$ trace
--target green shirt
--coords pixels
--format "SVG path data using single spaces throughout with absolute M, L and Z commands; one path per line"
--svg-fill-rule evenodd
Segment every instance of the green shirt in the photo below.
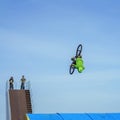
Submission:
M 82 58 L 78 57 L 77 59 L 76 57 L 76 64 L 74 66 L 78 71 L 79 72 L 81 73 L 85 68 L 84 67 Z

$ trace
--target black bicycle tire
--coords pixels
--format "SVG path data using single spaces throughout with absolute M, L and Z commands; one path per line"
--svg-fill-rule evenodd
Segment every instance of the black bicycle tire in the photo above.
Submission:
M 72 75 L 74 73 L 75 69 L 74 65 L 73 67 L 71 63 L 69 70 L 69 73 Z
M 76 51 L 76 56 L 80 56 L 82 51 L 82 44 L 79 44 Z M 80 49 L 80 50 L 79 51 L 79 49 Z

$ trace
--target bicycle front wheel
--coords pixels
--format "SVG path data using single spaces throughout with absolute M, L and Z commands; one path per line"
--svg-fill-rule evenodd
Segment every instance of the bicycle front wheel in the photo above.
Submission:
M 80 56 L 82 51 L 82 44 L 80 44 L 77 48 L 76 52 L 76 56 Z

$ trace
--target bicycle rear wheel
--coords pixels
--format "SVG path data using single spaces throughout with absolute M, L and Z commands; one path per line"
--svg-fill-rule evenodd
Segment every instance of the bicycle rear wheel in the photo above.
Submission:
M 70 66 L 69 73 L 72 74 L 74 73 L 75 67 L 71 64 Z

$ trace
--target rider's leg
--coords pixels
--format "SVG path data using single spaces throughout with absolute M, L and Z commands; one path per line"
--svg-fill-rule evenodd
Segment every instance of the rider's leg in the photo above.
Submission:
M 84 70 L 82 67 L 79 67 L 78 70 L 79 74 L 80 73 Z

